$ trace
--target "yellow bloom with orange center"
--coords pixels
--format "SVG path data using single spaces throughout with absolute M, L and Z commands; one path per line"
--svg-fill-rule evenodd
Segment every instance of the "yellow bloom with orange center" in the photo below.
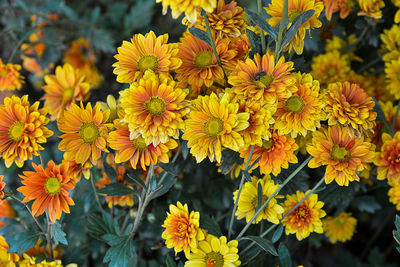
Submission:
M 190 251 L 198 247 L 198 242 L 205 239 L 205 234 L 201 228 L 199 227 L 200 213 L 193 211 L 189 212 L 187 204 L 182 205 L 178 200 L 176 206 L 172 204 L 169 207 L 169 212 L 167 212 L 167 217 L 162 225 L 165 229 L 162 234 L 162 238 L 166 240 L 165 243 L 168 248 L 174 248 L 176 254 L 179 252 L 184 251 L 185 255 L 189 255 Z
M 181 61 L 177 55 L 178 51 L 177 44 L 168 44 L 168 33 L 157 37 L 153 31 L 151 31 L 144 36 L 141 34 L 136 34 L 132 37 L 130 42 L 126 41 L 123 41 L 122 46 L 118 47 L 118 54 L 114 56 L 118 61 L 113 64 L 114 69 L 113 73 L 117 75 L 117 81 L 121 83 L 131 83 L 136 81 L 142 77 L 148 69 L 157 74 L 169 75 L 169 72 L 174 70 L 181 65 Z
M 212 13 L 216 5 L 218 0 L 156 0 L 156 3 L 162 3 L 163 9 L 163 16 L 167 13 L 169 6 L 171 9 L 173 18 L 176 19 L 184 12 L 185 16 L 192 24 L 196 22 L 198 18 L 198 14 L 201 9 L 203 9 L 207 12 Z
M 359 6 L 361 10 L 358 14 L 360 16 L 367 16 L 377 20 L 381 18 L 382 16 L 382 8 L 386 6 L 383 0 L 357 0 Z
M 400 184 L 398 183 L 393 184 L 389 183 L 390 187 L 389 192 L 388 190 L 389 201 L 396 206 L 396 210 L 400 211 Z
M 400 26 L 395 24 L 389 29 L 384 29 L 382 34 L 381 32 L 380 37 L 382 41 L 381 49 L 384 54 L 383 55 L 383 59 L 385 62 L 389 62 L 393 60 L 397 60 L 400 56 Z
M 290 97 L 292 92 L 296 90 L 294 86 L 295 80 L 293 76 L 289 72 L 293 70 L 293 62 L 286 62 L 283 56 L 275 63 L 274 55 L 269 51 L 264 55 L 255 54 L 254 59 L 247 58 L 245 62 L 241 62 L 239 61 L 234 72 L 229 76 L 228 81 L 233 87 L 232 89 L 237 96 L 245 98 L 250 102 L 257 102 L 272 105 L 276 104 L 278 98 Z
M 6 225 L 7 225 L 3 220 L 2 222 L 1 217 L 11 218 L 15 218 L 16 214 L 15 210 L 14 209 L 11 205 L 7 199 L 0 199 L 0 229 Z
M 28 95 L 25 95 L 21 98 L 14 96 L 6 97 L 4 100 L 4 105 L 0 105 L 0 155 L 4 160 L 7 168 L 9 168 L 14 161 L 18 167 L 22 167 L 24 163 L 27 159 L 32 159 L 32 155 L 39 155 L 37 151 L 45 149 L 39 144 L 46 143 L 48 137 L 54 134 L 44 126 L 50 121 L 46 117 L 47 109 L 39 109 L 39 100 L 32 105 L 29 104 Z
M 351 239 L 355 231 L 357 222 L 356 218 L 352 217 L 351 213 L 342 212 L 338 216 L 334 217 L 329 216 L 322 220 L 323 223 L 324 233 L 329 239 L 331 243 L 341 242 L 345 242 Z
M 354 180 L 359 181 L 359 175 L 356 173 L 368 168 L 368 163 L 373 161 L 375 156 L 375 145 L 372 144 L 362 136 L 357 136 L 351 128 L 340 125 L 336 125 L 332 127 L 324 127 L 313 133 L 312 143 L 307 148 L 307 152 L 313 157 L 307 165 L 311 168 L 316 168 L 323 165 L 327 165 L 325 175 L 325 182 L 328 184 L 334 180 L 341 186 L 347 186 Z
M 78 164 L 84 165 L 90 161 L 94 165 L 100 157 L 102 151 L 108 152 L 106 145 L 107 145 L 108 125 L 106 125 L 109 115 L 109 111 L 107 110 L 103 112 L 100 109 L 100 104 L 96 104 L 93 108 L 89 102 L 85 108 L 81 102 L 80 106 L 72 104 L 70 109 L 64 112 L 64 117 L 58 121 L 58 127 L 60 131 L 65 133 L 59 137 L 63 140 L 59 143 L 59 149 L 66 152 L 64 154 L 64 159 L 73 160 Z
M 382 180 L 387 179 L 392 183 L 400 184 L 400 132 L 396 132 L 393 138 L 388 134 L 383 132 L 382 136 L 382 140 L 383 144 L 380 151 L 377 155 L 375 161 L 375 165 L 378 166 L 377 173 L 377 179 Z
M 75 182 L 69 177 L 69 163 L 64 163 L 58 166 L 51 160 L 45 170 L 41 165 L 31 164 L 36 171 L 27 171 L 23 172 L 23 175 L 18 175 L 23 179 L 21 184 L 25 185 L 20 187 L 17 190 L 23 194 L 25 198 L 23 199 L 22 203 L 25 203 L 34 200 L 32 207 L 32 215 L 37 217 L 44 213 L 47 210 L 50 219 L 53 224 L 56 220 L 61 218 L 62 212 L 70 213 L 69 206 L 74 205 L 74 201 L 69 196 L 69 191 L 75 188 Z
M 180 89 L 170 77 L 162 75 L 158 76 L 155 73 L 148 71 L 139 81 L 134 83 L 127 89 L 120 92 L 120 98 L 121 106 L 126 114 L 122 122 L 127 122 L 131 133 L 131 139 L 135 139 L 141 135 L 147 145 L 153 144 L 155 146 L 168 141 L 169 137 L 179 138 L 179 130 L 183 129 L 184 125 L 183 118 L 188 111 L 185 99 L 187 95 L 187 90 Z
M 20 257 L 15 253 L 8 253 L 9 247 L 9 246 L 4 237 L 0 235 L 0 263 L 2 267 L 14 267 L 18 266 L 16 264 L 20 259 Z
M 215 159 L 219 163 L 221 160 L 221 155 L 222 147 L 229 148 L 237 152 L 244 144 L 244 140 L 240 133 L 249 126 L 249 113 L 243 112 L 239 112 L 239 103 L 231 102 L 229 95 L 225 94 L 219 97 L 213 93 L 209 96 L 200 96 L 196 99 L 192 101 L 191 109 L 185 121 L 185 130 L 182 139 L 187 140 L 190 153 L 195 156 L 198 163 L 208 157 L 212 163 Z
M 311 194 L 307 199 L 283 219 L 282 223 L 285 227 L 285 231 L 286 235 L 292 234 L 296 234 L 296 239 L 301 240 L 307 238 L 312 232 L 323 233 L 323 225 L 321 219 L 322 217 L 326 216 L 325 211 L 321 209 L 324 205 L 323 201 L 318 201 L 318 194 Z M 285 201 L 282 205 L 285 214 L 297 205 L 310 191 L 310 190 L 304 193 L 299 191 L 292 195 L 287 195 Z
M 21 66 L 16 64 L 4 64 L 0 57 L 0 91 L 7 90 L 20 90 L 24 81 L 23 76 L 20 75 L 19 71 L 21 70 Z
M 345 19 L 349 14 L 353 6 L 354 5 L 353 0 L 325 0 L 323 1 L 325 8 L 325 14 L 326 18 L 330 21 L 333 13 L 340 11 L 340 17 L 341 19 Z
M 385 63 L 385 70 L 386 82 L 387 86 L 386 87 L 395 98 L 396 100 L 400 98 L 400 56 L 397 60 L 393 60 Z
M 318 20 L 318 18 L 323 10 L 324 6 L 323 2 L 319 1 L 309 0 L 288 0 L 288 15 L 289 23 L 287 29 L 291 26 L 294 20 L 301 14 L 306 11 L 311 10 L 315 11 L 312 17 L 303 23 L 294 37 L 286 47 L 284 51 L 289 51 L 291 54 L 293 50 L 299 55 L 303 53 L 304 41 L 306 31 L 316 28 L 320 28 L 322 26 L 322 22 Z M 273 28 L 281 21 L 284 1 L 280 0 L 272 0 L 271 4 L 265 8 L 267 13 L 271 16 L 267 21 Z
M 78 101 L 86 101 L 90 95 L 90 85 L 85 80 L 84 74 L 67 63 L 63 66 L 56 66 L 55 75 L 46 75 L 44 78 L 46 84 L 42 87 L 45 92 L 44 96 L 41 98 L 45 100 L 44 107 L 48 109 L 53 120 L 61 118 L 65 109 L 68 109 L 72 103 L 76 103 Z

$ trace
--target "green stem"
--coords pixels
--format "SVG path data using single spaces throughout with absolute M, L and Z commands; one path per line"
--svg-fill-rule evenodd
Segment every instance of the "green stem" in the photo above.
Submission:
M 33 31 L 33 29 L 30 30 L 26 33 L 25 34 L 17 43 L 14 48 L 8 60 L 8 63 L 12 63 L 13 60 L 17 52 L 20 48 L 20 47 L 22 44 L 29 36 Z
M 265 54 L 266 52 L 266 47 L 264 31 L 260 28 L 261 43 L 262 49 L 262 53 Z M 258 15 L 262 16 L 262 12 L 263 6 L 262 0 L 257 0 L 258 11 Z
M 102 213 L 104 213 L 104 210 L 101 204 L 96 188 L 94 181 L 94 178 L 91 171 L 90 174 L 90 179 L 93 191 L 93 192 L 95 196 L 96 201 Z
M 51 223 L 49 217 L 47 209 L 46 211 L 47 228 L 46 237 L 46 238 L 49 248 L 50 252 L 50 256 L 53 260 L 54 258 L 54 256 L 52 243 L 50 233 L 51 227 Z
M 280 22 L 280 26 L 279 30 L 278 39 L 276 43 L 275 54 L 275 64 L 279 59 L 280 51 L 282 50 L 281 45 L 283 34 L 283 33 L 285 22 L 288 16 L 288 0 L 284 0 L 283 8 L 282 13 L 281 21 Z

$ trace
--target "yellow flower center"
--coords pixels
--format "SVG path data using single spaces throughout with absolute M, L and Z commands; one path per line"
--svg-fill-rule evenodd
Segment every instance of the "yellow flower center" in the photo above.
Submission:
M 146 72 L 144 71 L 149 70 L 156 71 L 158 68 L 158 57 L 154 55 L 145 55 L 141 57 L 137 62 L 138 69 L 142 72 Z
M 154 116 L 160 116 L 164 113 L 166 109 L 166 105 L 165 101 L 161 98 L 157 96 L 158 97 L 152 97 L 144 104 L 146 111 Z
M 331 77 L 335 75 L 336 73 L 336 69 L 332 67 L 330 67 L 327 71 L 328 76 Z
M 217 139 L 219 133 L 221 133 L 224 129 L 224 123 L 222 119 L 215 117 L 210 117 L 204 124 L 204 131 L 207 136 L 212 138 Z
M 274 141 L 270 139 L 271 140 L 263 140 L 262 147 L 267 150 L 272 148 L 274 144 Z
M 289 15 L 288 16 L 288 17 L 291 23 L 292 22 L 293 22 L 295 18 L 296 18 L 304 11 L 297 9 L 290 11 Z
M 199 68 L 204 69 L 209 66 L 213 64 L 212 60 L 213 52 L 211 51 L 200 51 L 199 53 L 195 55 L 194 60 L 194 65 L 198 67 Z
M 25 128 L 25 126 L 24 122 L 20 121 L 17 121 L 13 123 L 9 129 L 8 133 L 10 138 L 13 142 L 17 142 L 22 140 Z
M 8 73 L 4 71 L 0 71 L 0 76 L 5 77 L 9 76 L 8 75 Z
M 58 194 L 61 193 L 61 189 L 62 185 L 58 178 L 52 177 L 50 177 L 46 179 L 44 186 L 45 190 L 48 195 L 53 196 Z
M 310 218 L 311 213 L 308 207 L 303 202 L 303 204 L 299 206 L 299 207 L 295 209 L 294 213 L 298 221 L 307 222 Z
M 90 145 L 96 142 L 97 140 L 100 136 L 99 127 L 93 122 L 83 122 L 78 132 L 80 137 L 83 141 L 85 144 L 89 144 Z
M 345 220 L 337 219 L 335 221 L 334 219 L 334 224 L 339 227 L 341 227 L 345 224 Z
M 341 161 L 347 161 L 351 159 L 351 151 L 348 150 L 347 151 L 345 147 L 340 147 L 340 146 L 336 144 L 334 145 L 333 146 L 331 152 L 331 156 L 334 160 Z
M 286 111 L 295 113 L 299 113 L 302 112 L 306 104 L 304 100 L 301 97 L 297 95 L 294 95 L 290 97 L 284 102 Z
M 205 256 L 206 267 L 220 267 L 224 266 L 224 258 L 222 254 L 218 252 L 213 252 L 215 251 L 208 253 Z
M 260 88 L 264 87 L 259 83 L 262 83 L 267 89 L 271 85 L 274 79 L 273 75 L 269 74 L 265 73 L 267 72 L 261 71 L 263 72 L 259 72 L 254 78 L 255 82 L 255 84 Z
M 66 103 L 72 100 L 73 97 L 75 92 L 74 88 L 70 87 L 65 88 L 62 92 L 62 102 L 65 103 Z
M 144 138 L 141 136 L 137 137 L 137 138 L 133 140 L 133 144 L 138 150 L 143 151 L 147 149 L 148 147 L 145 142 Z

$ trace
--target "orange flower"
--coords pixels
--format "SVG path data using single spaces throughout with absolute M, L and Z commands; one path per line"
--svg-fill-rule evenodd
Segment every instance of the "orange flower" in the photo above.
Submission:
M 13 208 L 7 199 L 3 199 L 2 201 L 0 198 L 0 229 L 8 224 L 4 223 L 6 222 L 1 221 L 1 217 L 11 218 L 15 218 L 16 214 L 15 210 Z
M 53 223 L 60 218 L 63 212 L 70 213 L 69 205 L 74 205 L 74 201 L 69 196 L 69 191 L 73 189 L 76 183 L 69 177 L 69 170 L 68 172 L 69 165 L 68 163 L 64 163 L 58 166 L 51 160 L 45 170 L 41 165 L 32 164 L 35 171 L 27 171 L 23 172 L 23 175 L 18 175 L 23 179 L 22 183 L 24 186 L 19 187 L 17 190 L 22 193 L 25 197 L 22 202 L 25 203 L 34 200 L 32 207 L 32 212 L 33 216 L 39 216 L 47 210 L 50 219 Z
M 316 168 L 323 165 L 327 165 L 325 176 L 325 182 L 328 184 L 334 180 L 341 186 L 348 186 L 351 181 L 359 181 L 359 177 L 357 173 L 368 167 L 368 163 L 373 161 L 375 156 L 375 146 L 365 139 L 364 136 L 357 136 L 351 128 L 340 125 L 336 125 L 332 127 L 324 127 L 313 133 L 312 144 L 308 145 L 307 152 L 313 157 L 308 165 L 311 168 Z
M 376 159 L 374 164 L 378 166 L 377 173 L 377 179 L 381 180 L 388 179 L 392 183 L 400 185 L 400 163 L 399 159 L 400 155 L 400 132 L 396 132 L 393 138 L 387 133 L 382 133 L 382 138 L 383 144 L 381 150 L 377 155 Z
M 5 194 L 4 195 L 4 191 L 3 191 L 6 185 L 6 184 L 3 180 L 4 176 L 2 175 L 0 175 L 0 200 L 2 200 L 3 199 Z
M 45 258 L 46 256 L 45 251 L 46 249 L 47 255 L 50 255 L 51 254 L 49 245 L 48 244 L 46 245 L 42 244 L 42 241 L 39 237 L 38 240 L 34 247 L 31 248 L 25 251 L 24 254 L 26 254 L 32 257 L 40 257 Z M 64 249 L 62 248 L 57 248 L 56 244 L 52 244 L 53 252 L 54 259 L 61 259 L 61 255 L 64 251 Z M 21 267 L 28 267 L 23 265 L 22 265 Z M 46 267 L 44 266 L 39 266 L 42 267 Z M 55 267 L 57 266 L 53 266 L 51 267 Z
M 32 155 L 38 155 L 38 151 L 44 149 L 39 143 L 46 143 L 48 137 L 49 137 L 54 133 L 44 126 L 50 121 L 46 116 L 47 112 L 46 108 L 38 109 L 39 105 L 38 101 L 31 105 L 29 103 L 27 94 L 21 98 L 15 96 L 5 97 L 4 104 L 0 106 L 0 155 L 4 160 L 7 168 L 9 168 L 14 161 L 18 167 L 22 167 L 27 158 L 32 159 Z
M 80 180 L 82 175 L 83 174 L 86 179 L 89 179 L 90 177 L 90 169 L 94 166 L 88 161 L 83 164 L 79 164 L 77 163 L 73 160 L 68 160 L 64 159 L 63 158 L 62 163 L 68 162 L 69 166 L 69 175 L 77 184 Z
M 345 19 L 349 14 L 353 6 L 354 5 L 353 0 L 324 0 L 325 12 L 326 17 L 330 22 L 333 13 L 340 11 L 340 17 L 341 19 Z
M 12 64 L 3 64 L 2 60 L 0 58 L 0 91 L 7 90 L 17 90 L 21 89 L 23 81 L 23 77 L 21 76 L 19 72 L 21 68 L 21 66 L 20 65 Z

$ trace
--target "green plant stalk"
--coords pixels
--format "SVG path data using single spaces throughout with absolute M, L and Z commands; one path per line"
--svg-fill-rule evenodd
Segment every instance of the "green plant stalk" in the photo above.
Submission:
M 46 239 L 49 247 L 50 252 L 50 256 L 53 260 L 54 259 L 54 255 L 53 251 L 52 242 L 50 234 L 51 228 L 51 224 L 48 213 L 48 210 L 46 210 L 47 229 L 46 235 Z
M 265 54 L 266 52 L 266 45 L 264 32 L 260 27 L 260 35 L 261 39 L 262 53 Z M 262 15 L 263 4 L 262 1 L 264 0 L 257 0 L 258 11 L 258 15 Z
M 254 215 L 250 220 L 245 226 L 236 238 L 236 240 L 240 239 L 245 233 L 255 219 L 268 204 L 280 191 L 288 182 L 296 176 L 299 171 L 303 169 L 312 158 L 312 156 L 309 156 L 298 168 L 287 177 L 284 181 L 275 191 L 260 208 L 261 209 L 258 209 Z
M 377 107 L 377 108 L 381 110 L 383 114 L 383 121 L 389 132 L 392 138 L 394 135 L 394 130 L 392 126 L 388 121 L 385 115 L 384 114 L 382 109 L 378 101 L 376 99 L 375 103 Z M 395 120 L 394 121 L 395 123 Z
M 102 206 L 101 205 L 101 204 L 96 188 L 94 181 L 94 178 L 91 171 L 90 173 L 90 178 L 89 178 L 91 182 L 91 187 L 92 185 L 93 192 L 95 196 L 96 201 L 102 213 L 104 213 L 104 210 Z
M 283 34 L 283 33 L 285 22 L 288 16 L 288 0 L 284 0 L 283 11 L 282 9 L 282 14 L 279 31 L 278 35 L 278 39 L 276 43 L 275 54 L 275 65 L 279 59 L 280 51 L 282 50 L 281 45 Z

